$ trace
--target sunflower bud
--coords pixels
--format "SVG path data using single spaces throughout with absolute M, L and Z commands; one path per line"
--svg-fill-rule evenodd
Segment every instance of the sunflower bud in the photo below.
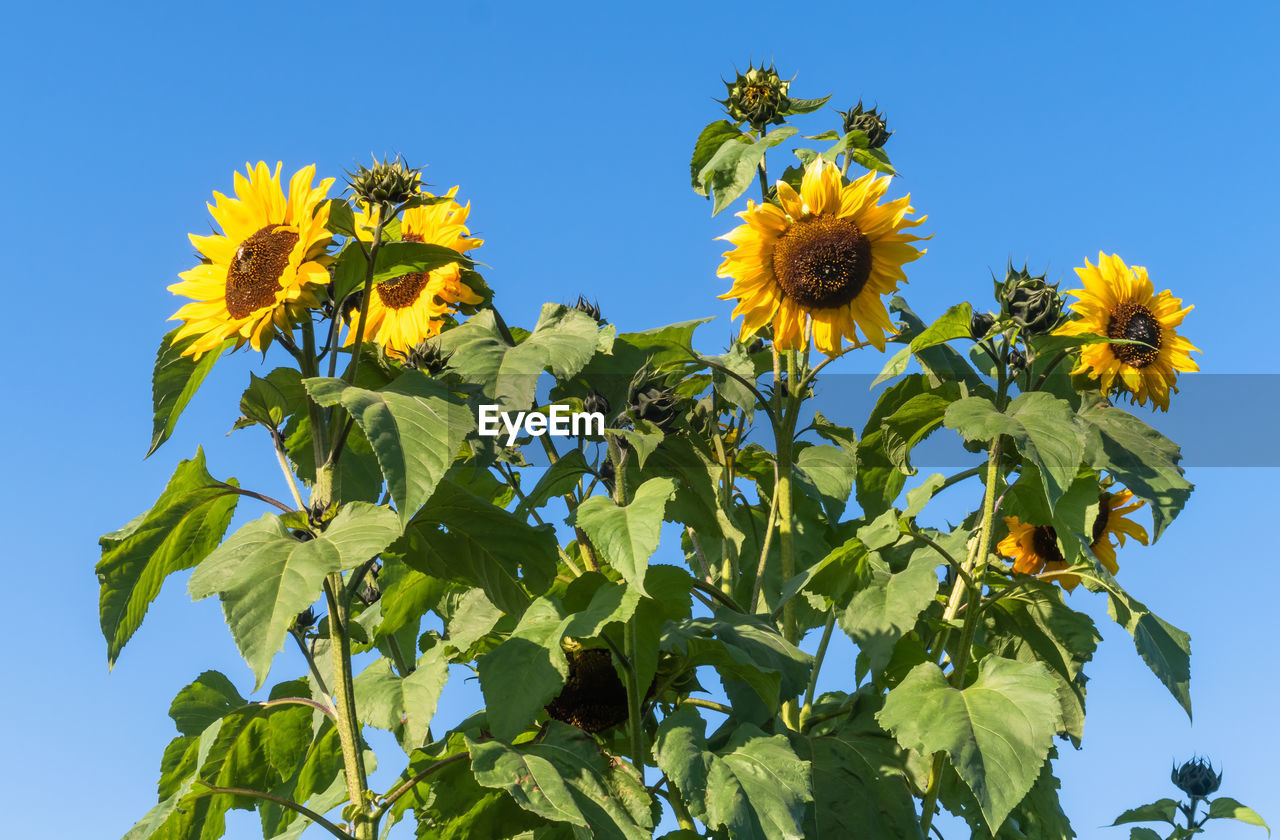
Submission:
M 1189 796 L 1203 798 L 1212 794 L 1218 790 L 1222 779 L 1222 772 L 1215 773 L 1210 763 L 1202 758 L 1194 758 L 1175 768 L 1171 772 L 1171 780 L 1180 789 Z
M 1056 326 L 1060 316 L 1063 302 L 1056 285 L 1046 284 L 1044 275 L 1031 276 L 1025 267 L 1015 271 L 1010 264 L 1007 270 L 1005 281 L 996 283 L 996 293 L 1002 307 L 1002 314 L 1012 318 L 1015 323 L 1021 327 L 1023 335 L 1040 335 L 1049 332 Z
M 1026 368 L 1027 364 L 1027 360 L 1024 354 L 1016 348 L 1012 348 L 1009 353 L 1009 368 L 1015 372 L 1020 372 Z
M 607 398 L 598 392 L 594 392 L 586 397 L 583 402 L 583 409 L 585 412 L 602 414 L 607 416 L 609 414 L 611 407 Z
M 294 621 L 294 629 L 299 632 L 304 632 L 309 629 L 317 623 L 318 617 L 313 607 L 309 607 L 297 615 Z
M 591 317 L 601 326 L 607 325 L 608 322 L 602 316 L 598 301 L 588 301 L 583 295 L 579 295 L 577 301 L 573 304 L 571 308 L 583 312 Z
M 763 351 L 767 348 L 764 339 L 757 337 L 746 347 L 746 352 L 749 356 Z
M 422 371 L 432 376 L 439 375 L 447 366 L 452 354 L 442 352 L 438 345 L 428 340 L 419 343 L 410 348 L 403 363 L 405 367 Z
M 365 203 L 371 207 L 394 207 L 407 201 L 419 193 L 420 179 L 420 168 L 410 168 L 398 155 L 394 160 L 373 161 L 373 166 L 368 168 L 357 163 L 356 172 L 347 172 L 349 185 L 358 201 Z
M 994 316 L 987 313 L 976 313 L 972 315 L 970 327 L 971 336 L 975 341 L 979 341 L 986 337 L 994 324 L 995 320 Z
M 772 66 L 757 68 L 750 65 L 746 73 L 739 73 L 733 82 L 725 82 L 728 92 L 726 100 L 718 100 L 725 108 L 729 116 L 736 122 L 748 122 L 753 129 L 759 131 L 771 124 L 781 124 L 785 121 L 782 116 L 790 107 L 788 96 L 789 81 L 782 80 Z
M 634 418 L 652 423 L 661 428 L 665 428 L 678 414 L 678 398 L 670 389 L 656 385 L 650 384 L 637 389 L 632 392 L 629 410 Z
M 883 115 L 875 109 L 864 110 L 861 99 L 857 105 L 845 112 L 839 112 L 843 119 L 843 133 L 847 134 L 852 131 L 861 131 L 868 137 L 868 148 L 879 148 L 883 146 L 894 132 L 887 130 L 887 123 Z

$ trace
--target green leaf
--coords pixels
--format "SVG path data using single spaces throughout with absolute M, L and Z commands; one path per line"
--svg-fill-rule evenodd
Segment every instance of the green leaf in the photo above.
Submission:
M 523 518 L 527 517 L 531 511 L 539 509 L 553 497 L 562 495 L 569 492 L 576 487 L 580 476 L 591 474 L 591 469 L 582 451 L 575 448 L 567 451 L 553 464 L 545 468 L 533 489 L 529 490 L 516 509 L 515 514 Z
M 1220 797 L 1209 802 L 1210 807 L 1209 818 L 1219 818 L 1232 819 L 1263 828 L 1270 834 L 1269 827 L 1263 818 L 1250 808 L 1229 797 Z
M 179 326 L 164 336 L 155 363 L 152 382 L 154 417 L 153 422 L 153 435 L 147 457 L 153 454 L 171 435 L 181 414 L 223 352 L 236 343 L 230 338 L 217 347 L 203 354 L 198 362 L 182 354 L 201 337 L 193 336 L 174 343 Z
M 277 429 L 284 420 L 305 406 L 306 395 L 299 372 L 293 368 L 281 367 L 273 370 L 264 378 L 250 374 L 251 384 L 241 397 L 240 408 L 244 419 L 237 422 L 237 428 L 250 423 L 258 423 L 270 429 Z
M 811 764 L 813 805 L 806 817 L 804 837 L 808 840 L 840 840 L 851 837 L 898 838 L 905 840 L 924 840 L 914 802 L 900 773 L 885 773 L 885 758 L 894 751 L 893 740 L 882 734 L 877 737 L 855 731 L 852 727 L 845 727 L 827 735 L 816 737 L 792 736 L 797 755 Z
M 877 720 L 894 734 L 900 745 L 925 755 L 945 749 L 953 766 L 979 802 L 984 818 L 996 830 L 1033 786 L 1048 752 L 1061 715 L 1055 681 L 1042 665 L 989 657 L 982 661 L 976 680 L 964 689 L 952 688 L 937 665 L 927 662 L 915 667 L 899 685 L 890 690 Z
M 934 389 L 924 374 L 911 374 L 885 389 L 872 410 L 857 446 L 856 498 L 866 517 L 871 518 L 879 515 L 891 506 L 905 485 L 906 474 L 889 457 L 889 446 L 901 457 L 937 427 L 931 412 L 938 407 L 937 400 L 953 400 L 959 398 L 959 388 L 949 383 Z
M 124 646 L 140 626 L 150 604 L 158 594 L 167 575 L 195 566 L 217 547 L 225 532 L 236 506 L 238 485 L 234 478 L 220 483 L 207 472 L 203 450 L 199 449 L 193 459 L 180 462 L 154 507 L 121 529 L 100 538 L 102 556 L 96 567 L 100 588 L 100 624 L 107 643 L 108 664 L 113 666 Z
M 897 174 L 887 155 L 882 148 L 866 149 L 853 148 L 849 150 L 849 154 L 855 162 L 866 169 L 893 175 Z
M 639 468 L 643 469 L 646 462 L 665 438 L 665 433 L 657 425 L 642 419 L 633 420 L 635 429 L 607 429 L 605 434 L 618 436 L 627 442 L 636 453 L 636 463 Z
M 1178 811 L 1178 804 L 1175 800 L 1168 798 L 1163 798 L 1158 801 L 1125 811 L 1113 822 L 1113 826 L 1130 823 L 1160 821 L 1175 825 Z
M 497 738 L 509 741 L 521 733 L 537 716 L 544 706 L 561 691 L 568 676 L 568 664 L 561 646 L 566 621 L 558 605 L 547 598 L 539 598 L 530 605 L 510 637 L 480 659 L 477 665 L 481 689 L 485 697 L 490 728 Z
M 953 401 L 954 395 L 943 393 L 931 392 L 919 394 L 911 398 L 881 422 L 881 445 L 890 463 L 905 475 L 915 475 L 917 471 L 910 461 L 910 452 L 942 424 L 945 413 Z
M 197 736 L 214 723 L 236 709 L 246 705 L 247 701 L 242 697 L 228 678 L 220 672 L 211 670 L 203 673 L 194 681 L 179 692 L 172 703 L 169 712 L 179 732 L 188 736 Z
M 339 253 L 333 268 L 333 279 L 329 293 L 335 302 L 342 302 L 351 294 L 363 288 L 368 265 L 364 251 L 353 239 Z
M 267 515 L 242 527 L 200 563 L 187 586 L 193 599 L 198 600 L 218 593 L 236 644 L 255 675 L 257 688 L 262 685 L 275 653 L 281 649 L 287 631 L 297 614 L 316 601 L 326 574 L 356 567 L 374 557 L 400 534 L 400 524 L 391 510 L 362 503 L 344 505 L 321 535 L 302 542 L 279 516 Z
M 1139 655 L 1184 709 L 1190 719 L 1192 715 L 1190 691 L 1190 635 L 1153 614 L 1142 602 L 1129 595 L 1099 563 L 1092 575 L 1082 575 L 1082 580 L 1091 591 L 1105 591 L 1108 596 L 1108 610 L 1113 619 L 1132 635 Z
M 602 753 L 592 737 L 581 730 L 553 720 L 541 741 L 512 748 L 497 741 L 476 742 L 467 738 L 475 780 L 483 786 L 506 791 L 525 809 L 546 819 L 579 827 L 585 831 L 575 831 L 575 836 L 612 840 L 649 840 L 656 820 L 648 804 L 650 799 L 641 780 L 630 765 L 612 761 Z
M 955 429 L 968 440 L 989 444 L 998 436 L 1009 435 L 1021 453 L 1037 467 L 1041 474 L 1047 501 L 1052 508 L 1074 481 L 1084 454 L 1085 435 L 1078 425 L 1069 403 L 1042 392 L 1019 394 L 1002 414 L 989 400 L 977 396 L 960 399 L 947 409 L 944 422 L 947 427 Z
M 353 679 L 359 719 L 364 723 L 393 733 L 406 751 L 422 746 L 426 739 L 436 706 L 448 676 L 448 664 L 444 654 L 444 646 L 435 646 L 422 656 L 409 674 L 402 676 L 393 672 L 389 659 L 378 658 Z
M 1158 832 L 1146 827 L 1132 827 L 1130 835 L 1130 840 L 1164 840 Z
M 323 201 L 321 206 L 327 206 L 327 216 L 326 229 L 335 234 L 346 237 L 354 237 L 356 233 L 354 215 L 348 200 L 340 198 L 336 198 Z M 320 207 L 316 207 L 319 213 Z
M 374 635 L 380 637 L 392 635 L 406 627 L 417 628 L 419 619 L 427 612 L 435 607 L 450 587 L 448 582 L 407 567 L 403 562 L 389 562 L 388 554 L 383 554 L 384 565 L 378 579 L 382 596 L 378 603 L 381 608 L 381 617 Z
M 776 711 L 783 697 L 794 697 L 806 688 L 811 661 L 810 656 L 784 640 L 772 625 L 762 619 L 725 610 L 717 610 L 711 618 L 693 618 L 670 622 L 665 627 L 661 642 L 662 650 L 685 657 L 687 668 L 710 664 L 726 680 L 740 680 L 748 684 L 771 710 Z
M 406 524 L 428 499 L 452 462 L 465 438 L 475 427 L 475 420 L 463 401 L 434 380 L 417 371 L 407 371 L 385 388 L 375 391 L 355 387 L 335 378 L 316 378 L 305 380 L 304 384 L 314 400 L 322 406 L 343 405 L 364 432 L 373 448 L 402 522 Z
M 1184 472 L 1179 463 L 1182 457 L 1180 447 L 1162 435 L 1139 418 L 1119 408 L 1091 406 L 1082 409 L 1079 415 L 1084 422 L 1097 431 L 1100 437 L 1100 450 L 1091 456 L 1096 467 L 1107 470 L 1138 497 L 1150 504 L 1153 520 L 1153 540 L 1159 539 L 1167 526 L 1181 512 L 1194 486 L 1184 478 Z
M 520 518 L 445 479 L 415 517 L 407 532 L 408 543 L 404 550 L 404 559 L 409 566 L 434 577 L 465 582 L 482 588 L 490 600 L 504 612 L 519 615 L 530 601 L 524 587 L 536 593 L 546 591 L 555 575 L 558 561 L 558 551 L 554 533 L 550 526 L 532 527 Z
M 692 188 L 700 195 L 708 197 L 708 190 L 705 181 L 704 171 L 707 165 L 725 143 L 734 142 L 749 144 L 752 140 L 735 125 L 725 120 L 719 120 L 706 126 L 697 139 L 690 164 Z
M 675 482 L 666 478 L 654 478 L 647 481 L 637 489 L 631 501 L 626 506 L 619 506 L 607 497 L 594 496 L 582 502 L 573 516 L 573 524 L 582 528 L 605 558 L 632 586 L 645 595 L 644 580 L 650 557 L 658 547 L 662 522 L 667 502 L 675 493 Z
M 701 171 L 698 176 L 705 190 L 714 193 L 713 215 L 717 214 L 730 205 L 746 191 L 756 179 L 757 168 L 766 151 L 796 134 L 798 130 L 791 126 L 783 126 L 769 133 L 763 138 L 753 143 L 727 142 L 722 144 Z
M 474 264 L 471 259 L 448 247 L 424 242 L 396 241 L 382 243 L 378 251 L 373 281 L 376 284 L 407 274 L 416 273 L 427 273 L 434 269 L 456 263 L 465 268 L 471 268 Z
M 830 522 L 838 522 L 845 509 L 847 501 L 852 492 L 857 469 L 856 450 L 852 447 L 825 445 L 804 446 L 798 453 L 795 462 L 795 478 L 797 483 L 810 485 L 819 498 Z
M 484 395 L 500 406 L 503 411 L 524 411 L 532 405 L 539 376 L 546 369 L 559 379 L 573 378 L 598 352 L 609 353 L 614 343 L 609 334 L 603 333 L 593 317 L 571 307 L 549 303 L 544 305 L 534 331 L 514 346 L 499 329 L 491 310 L 481 311 L 460 326 L 443 333 L 440 339 L 441 349 L 451 354 L 450 367 L 468 381 L 482 386 Z
M 665 718 L 659 727 L 653 748 L 657 764 L 680 791 L 692 814 L 712 828 L 725 828 L 735 840 L 798 840 L 804 836 L 802 824 L 806 804 L 812 801 L 809 763 L 799 758 L 784 735 L 769 736 L 751 724 L 739 725 L 723 749 L 712 753 L 705 740 L 705 723 L 691 707 L 685 706 Z
M 806 99 L 802 98 L 788 98 L 789 106 L 785 111 L 784 116 L 813 113 L 827 103 L 831 97 L 831 94 L 823 97 Z
M 918 353 L 923 350 L 959 338 L 971 338 L 972 306 L 966 302 L 951 307 L 931 325 L 912 339 L 909 346 L 912 353 Z
M 905 568 L 894 573 L 887 562 L 874 553 L 869 558 L 870 580 L 852 596 L 843 612 L 838 617 L 839 625 L 868 658 L 871 672 L 879 672 L 887 664 L 899 639 L 914 626 L 918 616 L 932 601 L 938 590 L 937 566 L 941 559 L 933 550 L 925 548 L 914 552 Z

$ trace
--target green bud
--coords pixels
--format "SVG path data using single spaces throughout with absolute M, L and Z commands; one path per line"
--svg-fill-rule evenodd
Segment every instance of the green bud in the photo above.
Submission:
M 436 342 L 427 339 L 410 348 L 408 353 L 403 363 L 405 367 L 422 371 L 432 376 L 438 375 L 447 367 L 451 354 L 442 352 Z
M 1063 301 L 1056 284 L 1046 284 L 1044 275 L 1031 276 L 1025 267 L 1015 271 L 1010 263 L 1004 282 L 996 281 L 996 297 L 1002 308 L 1002 315 L 1012 319 L 1021 329 L 1023 336 L 1049 333 L 1057 325 L 1061 315 Z
M 1176 786 L 1189 796 L 1203 798 L 1212 794 L 1218 790 L 1222 779 L 1222 773 L 1214 771 L 1211 764 L 1204 758 L 1194 758 L 1175 768 L 1171 772 L 1171 779 Z
M 861 131 L 867 136 L 869 148 L 879 148 L 883 146 L 894 132 L 887 130 L 887 123 L 883 115 L 875 109 L 865 110 L 861 99 L 857 105 L 845 112 L 839 112 L 843 120 L 843 133 L 847 134 L 852 131 Z
M 601 326 L 607 325 L 607 320 L 603 318 L 601 310 L 597 301 L 589 301 L 584 295 L 579 295 L 577 301 L 573 304 L 571 308 L 583 312 L 591 317 Z
M 729 116 L 736 122 L 748 122 L 754 130 L 761 131 L 771 124 L 781 125 L 784 121 L 783 116 L 790 107 L 788 92 L 790 81 L 783 81 L 773 67 L 755 67 L 750 65 L 746 73 L 738 73 L 734 82 L 725 82 L 728 92 L 726 100 L 718 100 L 725 108 Z
M 974 313 L 971 319 L 970 329 L 972 338 L 976 341 L 983 339 L 990 331 L 995 321 L 995 317 L 987 313 Z
M 356 172 L 347 172 L 349 185 L 357 199 L 371 207 L 396 207 L 418 194 L 420 186 L 420 168 L 411 168 L 398 156 L 393 160 L 384 159 L 380 163 L 375 157 L 371 168 L 357 164 Z

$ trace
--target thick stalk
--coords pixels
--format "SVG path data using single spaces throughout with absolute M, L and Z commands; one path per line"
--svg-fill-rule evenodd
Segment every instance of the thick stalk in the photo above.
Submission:
M 978 540 L 973 561 L 972 586 L 966 586 L 965 619 L 951 677 L 953 687 L 963 689 L 970 650 L 980 621 L 983 591 L 990 547 L 1000 461 L 1001 439 L 997 436 L 989 452 L 986 482 Z M 945 753 L 940 751 L 933 756 L 931 773 L 922 808 L 921 833 L 928 833 L 935 812 L 941 785 L 941 778 Z M 954 618 L 950 603 L 948 608 Z
M 835 622 L 835 610 L 834 605 L 827 617 L 820 643 L 815 655 L 814 661 L 800 714 L 800 726 L 802 731 L 811 712 L 816 692 L 816 686 L 820 670 L 822 666 L 832 634 Z
M 350 802 L 358 807 L 357 817 L 351 822 L 358 840 L 373 840 L 372 825 L 368 820 L 366 808 L 367 775 L 359 743 L 360 728 L 356 713 L 351 663 L 350 640 L 347 625 L 347 612 L 340 596 L 344 585 L 340 573 L 333 573 L 326 578 L 324 587 L 329 609 L 330 644 L 336 694 L 337 726 Z
M 796 415 L 799 403 L 798 396 L 790 390 L 795 385 L 795 352 L 786 351 L 788 393 L 783 401 L 783 409 L 780 413 L 780 423 L 775 426 L 778 470 L 776 492 L 778 500 L 778 527 L 781 568 L 781 579 L 784 583 L 794 577 L 796 570 L 793 536 L 793 500 L 792 496 L 793 442 Z M 783 637 L 791 645 L 799 644 L 799 635 L 795 599 L 790 599 L 783 606 Z M 782 709 L 783 722 L 791 729 L 799 729 L 799 707 L 796 697 L 785 699 Z

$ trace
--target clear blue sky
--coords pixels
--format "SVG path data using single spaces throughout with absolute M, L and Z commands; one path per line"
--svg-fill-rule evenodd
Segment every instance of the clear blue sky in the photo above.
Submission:
M 1100 249 L 1117 252 L 1197 307 L 1184 324 L 1209 373 L 1276 373 L 1277 217 L 1276 7 L 1259 2 L 1209 8 L 1197 3 L 1002 5 L 681 3 L 552 5 L 483 3 L 427 4 L 24 4 L 8 10 L 4 54 L 4 220 L 10 364 L 3 418 L 3 553 L 10 590 L 2 621 L 7 650 L 0 709 L 6 834 L 65 840 L 119 837 L 153 802 L 161 750 L 173 733 L 165 713 L 173 693 L 207 667 L 251 688 L 215 602 L 189 603 L 183 580 L 172 579 L 111 675 L 97 621 L 96 540 L 149 506 L 177 462 L 205 443 L 212 472 L 276 488 L 267 440 L 248 430 L 227 439 L 252 356 L 223 360 L 165 448 L 144 463 L 150 431 L 150 365 L 177 301 L 165 289 L 193 260 L 186 233 L 207 231 L 206 199 L 248 160 L 283 160 L 288 171 L 312 162 L 332 176 L 371 153 L 403 153 L 442 189 L 460 183 L 501 308 L 509 322 L 530 324 L 541 302 L 589 294 L 622 331 L 715 314 L 701 341 L 713 348 L 730 332 L 716 237 L 734 222 L 689 191 L 687 160 L 697 131 L 718 116 L 719 77 L 751 59 L 773 59 L 801 97 L 837 92 L 833 104 L 880 102 L 896 132 L 888 149 L 934 238 L 910 272 L 909 301 L 928 316 L 961 299 L 987 300 L 990 270 L 1025 259 L 1059 279 Z M 1091 672 L 1085 748 L 1062 759 L 1063 802 L 1082 837 L 1127 837 L 1122 829 L 1098 830 L 1126 807 L 1174 793 L 1167 780 L 1170 761 L 1205 752 L 1226 767 L 1224 789 L 1278 823 L 1273 621 L 1275 458 L 1256 468 L 1195 467 L 1198 493 L 1158 547 L 1122 552 L 1121 580 L 1159 614 L 1193 634 L 1194 727 L 1137 658 L 1128 636 L 1085 591 L 1071 599 L 1096 616 L 1105 639 Z M 1201 404 L 1190 432 L 1217 439 L 1215 415 L 1250 411 L 1275 397 L 1274 378 L 1239 379 L 1236 406 Z M 470 688 L 441 715 L 458 718 L 478 694 Z M 1258 829 L 1224 827 L 1210 837 L 1262 837 Z M 58 788 L 74 790 L 76 807 L 51 805 Z M 231 837 L 254 837 L 252 821 L 237 819 Z M 273 676 L 286 679 L 300 663 L 282 658 Z M 879 368 L 869 350 L 852 367 Z

